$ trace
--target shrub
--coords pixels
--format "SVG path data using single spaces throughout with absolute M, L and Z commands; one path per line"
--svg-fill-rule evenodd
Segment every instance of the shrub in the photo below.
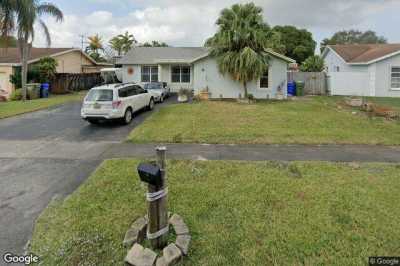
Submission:
M 314 55 L 307 58 L 303 63 L 300 68 L 301 71 L 306 72 L 320 72 L 324 70 L 324 63 L 323 59 L 319 56 L 318 55 Z
M 12 93 L 10 97 L 10 100 L 13 101 L 17 101 L 22 100 L 22 90 L 20 89 L 15 89 Z

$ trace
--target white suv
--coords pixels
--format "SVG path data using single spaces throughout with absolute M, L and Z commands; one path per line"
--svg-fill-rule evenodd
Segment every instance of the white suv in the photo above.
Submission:
M 154 106 L 154 96 L 137 84 L 110 84 L 92 88 L 85 97 L 81 110 L 81 117 L 91 123 L 96 124 L 100 121 L 107 120 L 121 120 L 124 124 L 128 124 L 132 121 L 133 113 L 143 108 L 146 108 L 152 110 Z

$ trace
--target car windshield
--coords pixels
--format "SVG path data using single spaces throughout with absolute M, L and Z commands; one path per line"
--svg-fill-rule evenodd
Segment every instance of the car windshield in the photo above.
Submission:
M 157 90 L 162 89 L 162 84 L 160 83 L 148 83 L 144 85 L 144 89 L 149 90 Z
M 113 99 L 113 91 L 111 90 L 101 89 L 97 89 L 95 90 L 91 90 L 88 94 L 86 98 L 86 101 L 112 101 Z

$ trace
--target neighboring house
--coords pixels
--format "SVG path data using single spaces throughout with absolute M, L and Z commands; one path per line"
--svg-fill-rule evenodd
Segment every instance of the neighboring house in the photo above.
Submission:
M 28 62 L 30 64 L 37 63 L 42 57 L 50 57 L 55 58 L 58 64 L 57 69 L 57 73 L 88 73 L 99 72 L 100 69 L 110 65 L 108 64 L 98 63 L 80 50 L 76 48 L 31 48 L 31 55 Z M 10 75 L 14 74 L 17 68 L 21 68 L 21 61 L 20 50 L 17 48 L 0 48 L 0 88 L 7 90 L 10 96 L 13 89 L 13 85 L 10 81 Z
M 400 97 L 400 44 L 367 44 L 363 45 L 333 45 L 327 46 L 323 52 L 322 57 L 324 60 L 329 79 L 328 85 L 332 95 L 348 95 L 367 96 L 390 97 Z
M 195 94 L 199 93 L 202 90 L 208 89 L 211 98 L 238 98 L 244 96 L 243 85 L 239 82 L 232 79 L 230 75 L 222 75 L 219 71 L 215 58 L 210 57 L 207 49 L 203 47 L 135 47 L 116 63 L 123 66 L 123 82 L 135 82 L 141 84 L 158 81 L 169 83 L 172 91 L 176 92 L 183 88 L 194 90 Z M 288 64 L 296 61 L 269 50 L 268 52 L 271 56 L 268 70 L 262 78 L 248 84 L 248 92 L 252 94 L 257 98 L 275 98 L 279 89 L 284 97 L 286 97 L 287 75 Z

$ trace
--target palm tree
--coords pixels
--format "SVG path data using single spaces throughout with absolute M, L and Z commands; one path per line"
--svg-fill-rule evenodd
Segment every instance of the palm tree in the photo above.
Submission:
M 103 42 L 102 38 L 97 34 L 96 35 L 88 37 L 89 43 L 85 50 L 89 55 L 91 57 L 96 61 L 107 61 L 101 56 L 100 51 L 104 51 Z
M 63 20 L 63 14 L 61 10 L 53 4 L 36 0 L 2 0 L 0 3 L 0 10 L 1 32 L 2 36 L 9 36 L 15 32 L 17 36 L 20 49 L 22 56 L 21 64 L 22 66 L 22 78 L 23 100 L 26 100 L 26 89 L 28 66 L 28 59 L 30 56 L 30 51 L 35 34 L 34 25 L 37 24 L 42 28 L 45 36 L 48 47 L 51 45 L 51 38 L 49 30 L 47 26 L 41 18 L 42 15 L 48 15 L 54 17 L 58 23 Z
M 118 35 L 118 36 L 122 43 L 122 51 L 125 53 L 129 52 L 130 49 L 131 51 L 132 46 L 137 43 L 137 41 L 131 33 L 130 35 L 128 31 L 126 31 L 125 34 L 122 34 Z
M 229 74 L 236 80 L 243 84 L 245 98 L 248 97 L 247 83 L 253 80 L 259 79 L 268 69 L 269 56 L 266 49 L 271 43 L 271 31 L 269 26 L 263 21 L 262 12 L 262 8 L 256 6 L 252 3 L 247 4 L 236 4 L 229 8 L 223 9 L 216 23 L 218 27 L 216 34 L 206 41 L 205 45 L 210 47 L 210 55 L 215 57 L 218 63 L 219 71 L 223 74 Z
M 124 45 L 123 41 L 118 37 L 120 36 L 115 36 L 117 37 L 113 37 L 109 42 L 110 45 L 112 49 L 115 49 L 113 50 L 117 51 L 118 56 L 121 56 Z

